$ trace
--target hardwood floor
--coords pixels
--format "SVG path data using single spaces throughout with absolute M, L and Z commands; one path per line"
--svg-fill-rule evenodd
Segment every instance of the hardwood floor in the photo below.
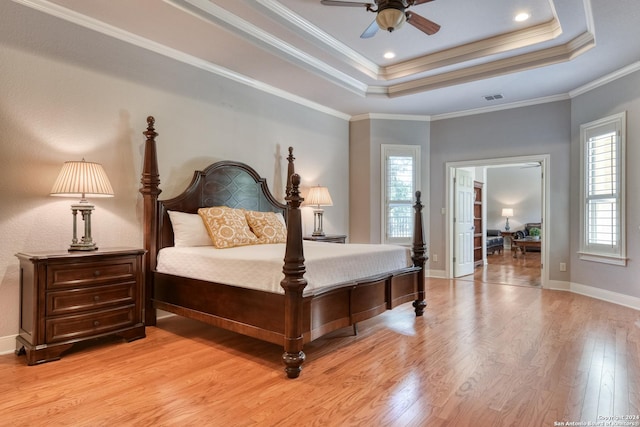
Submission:
M 464 277 L 459 279 L 466 280 L 474 280 L 489 283 L 494 283 L 523 286 L 541 286 L 541 252 L 528 252 L 523 257 L 519 252 L 515 258 L 510 250 L 505 250 L 501 253 L 487 254 L 487 265 L 475 268 L 473 275 Z
M 597 422 L 599 417 L 640 415 L 640 312 L 576 294 L 522 286 L 501 286 L 480 281 L 428 279 L 428 305 L 424 316 L 416 319 L 409 303 L 359 325 L 359 336 L 351 336 L 351 329 L 341 330 L 305 346 L 307 357 L 300 379 L 286 380 L 280 361 L 282 348 L 179 317 L 163 318 L 157 327 L 147 328 L 148 338 L 132 342 L 100 342 L 70 351 L 59 361 L 28 367 L 23 356 L 0 355 L 0 425 L 25 426 L 203 426 L 555 426 L 562 422 Z M 629 425 L 640 425 L 636 417 Z

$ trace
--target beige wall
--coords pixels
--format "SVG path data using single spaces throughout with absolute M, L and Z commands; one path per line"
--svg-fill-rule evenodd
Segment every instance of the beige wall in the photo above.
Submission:
M 102 163 L 117 194 L 111 199 L 94 199 L 93 237 L 100 246 L 140 246 L 142 242 L 141 227 L 141 198 L 138 192 L 147 114 L 155 116 L 158 136 L 162 198 L 174 197 L 191 179 L 193 172 L 217 160 L 230 159 L 248 163 L 267 179 L 277 196 L 282 194 L 287 146 L 294 146 L 297 166 L 305 187 L 321 184 L 329 187 L 335 205 L 325 209 L 325 232 L 347 233 L 349 204 L 348 173 L 348 120 L 319 112 L 109 38 L 11 2 L 0 2 L 0 186 L 0 234 L 3 240 L 0 250 L 0 351 L 12 348 L 18 329 L 19 307 L 19 273 L 16 252 L 67 248 L 71 238 L 71 199 L 47 196 L 64 161 L 84 159 Z M 312 232 L 313 220 L 310 208 L 304 208 L 305 231 Z

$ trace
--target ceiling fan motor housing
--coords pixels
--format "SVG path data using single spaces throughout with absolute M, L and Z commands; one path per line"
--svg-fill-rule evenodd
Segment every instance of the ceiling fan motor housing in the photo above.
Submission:
M 402 0 L 380 0 L 377 2 L 378 8 L 376 22 L 381 29 L 391 32 L 401 27 L 406 20 L 405 10 L 406 6 Z

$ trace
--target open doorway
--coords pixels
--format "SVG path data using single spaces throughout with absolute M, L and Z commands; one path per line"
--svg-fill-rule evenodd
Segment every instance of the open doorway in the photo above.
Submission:
M 487 171 L 493 169 L 506 168 L 535 168 L 541 179 L 529 185 L 539 185 L 539 217 L 529 212 L 525 215 L 528 208 L 523 200 L 504 198 L 500 201 L 493 200 L 489 213 L 487 209 L 487 203 L 482 203 L 482 221 L 476 221 L 474 225 L 483 229 L 473 232 L 482 239 L 481 254 L 481 263 L 475 262 L 479 266 L 472 271 L 470 279 L 493 281 L 500 283 L 521 284 L 538 284 L 542 287 L 548 287 L 548 273 L 545 267 L 548 263 L 548 242 L 544 218 L 548 217 L 549 195 L 547 172 L 549 161 L 549 155 L 534 155 L 508 158 L 489 159 L 446 163 L 446 170 L 448 178 L 446 182 L 447 208 L 446 212 L 447 238 L 445 249 L 446 260 L 445 269 L 446 277 L 453 278 L 465 271 L 455 264 L 461 259 L 458 229 L 455 221 L 458 197 L 455 177 L 462 170 L 471 171 L 476 181 L 487 184 Z M 531 223 L 540 222 L 541 238 L 538 243 L 527 243 L 527 246 L 521 245 L 516 249 L 511 241 L 517 236 L 512 235 L 504 236 L 504 245 L 502 253 L 499 257 L 487 252 L 487 230 L 498 229 L 505 232 L 506 219 L 495 212 L 504 208 L 509 208 L 509 203 L 516 212 L 520 211 L 523 216 L 509 218 L 511 231 L 522 230 Z M 527 247 L 539 246 L 539 252 L 526 251 Z M 530 276 L 538 272 L 537 281 L 531 281 Z M 485 195 L 491 192 L 490 186 L 483 188 Z M 476 260 L 478 255 L 476 246 Z

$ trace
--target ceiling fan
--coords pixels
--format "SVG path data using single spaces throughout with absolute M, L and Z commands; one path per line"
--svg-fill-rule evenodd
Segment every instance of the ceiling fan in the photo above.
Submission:
M 409 7 L 429 2 L 434 0 L 374 0 L 374 3 L 342 1 L 340 0 L 321 0 L 322 5 L 335 6 L 365 7 L 367 11 L 373 12 L 377 14 L 376 18 L 360 36 L 362 38 L 368 38 L 372 37 L 377 33 L 378 29 L 382 29 L 391 32 L 401 27 L 406 22 L 428 35 L 432 35 L 438 32 L 440 28 L 438 24 L 410 11 L 406 11 Z

